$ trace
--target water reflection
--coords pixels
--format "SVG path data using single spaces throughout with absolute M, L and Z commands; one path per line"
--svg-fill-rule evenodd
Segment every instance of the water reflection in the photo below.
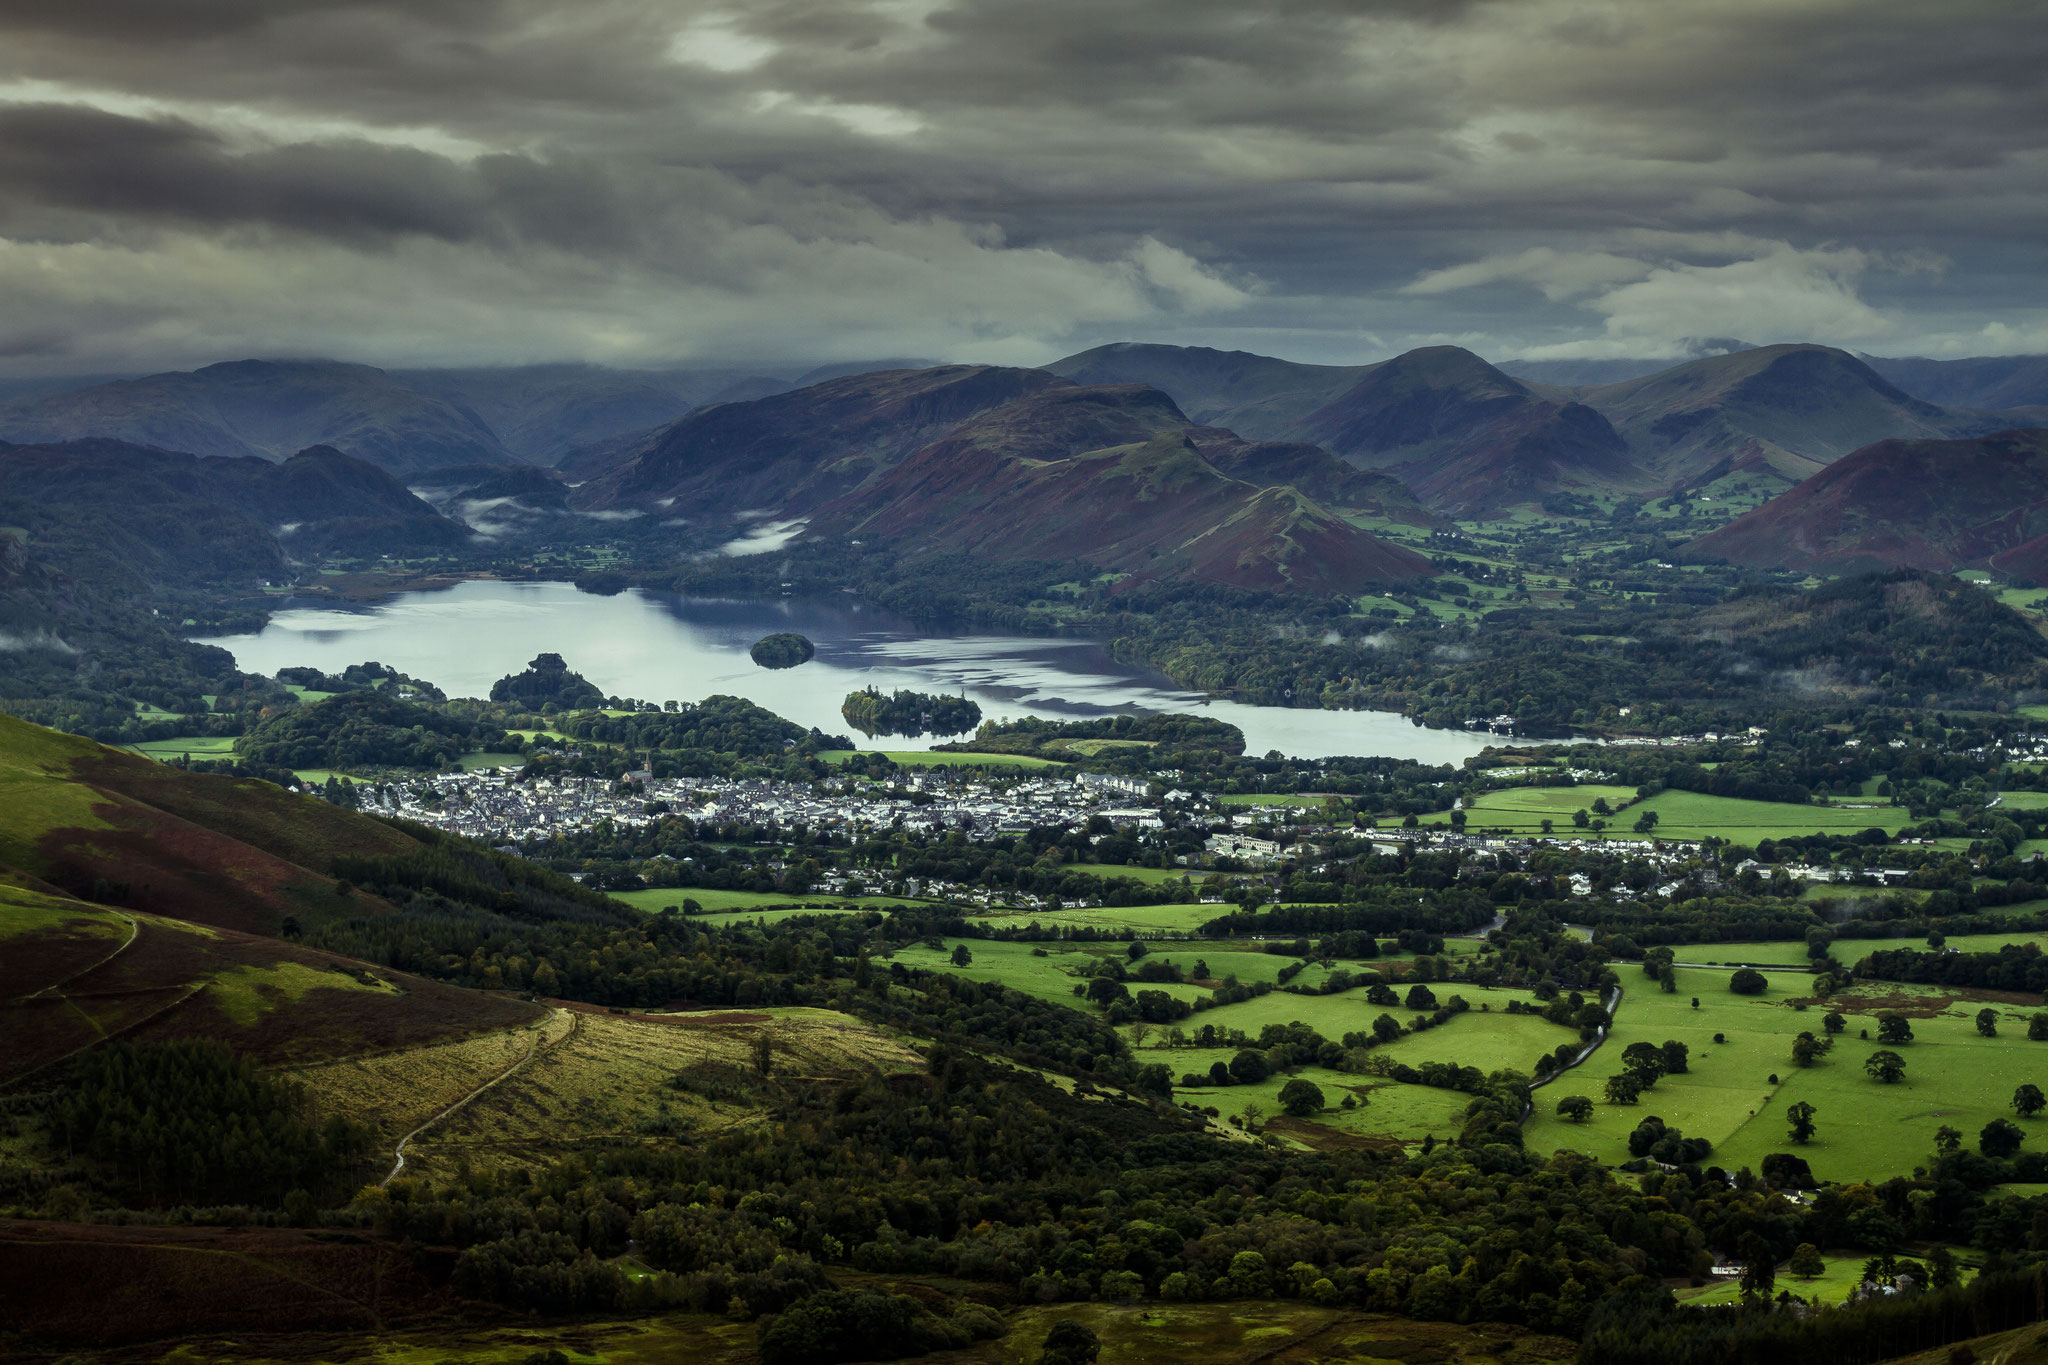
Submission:
M 852 600 L 737 601 L 630 592 L 607 598 L 579 593 L 569 584 L 476 582 L 436 591 L 406 593 L 368 609 L 296 608 L 278 612 L 262 632 L 206 640 L 232 652 L 244 670 L 268 674 L 295 664 L 336 671 L 348 664 L 376 660 L 432 682 L 452 696 L 486 696 L 492 683 L 544 651 L 556 652 L 609 694 L 690 702 L 719 692 L 743 696 L 800 724 L 847 734 L 838 706 L 847 693 L 863 686 L 964 694 L 978 702 L 986 716 L 1073 719 L 1122 712 L 1193 712 L 1239 725 L 1253 754 L 1275 750 L 1292 756 L 1383 755 L 1452 763 L 1481 751 L 1489 737 L 1422 727 L 1395 713 L 1293 709 L 1211 700 L 1179 690 L 1161 675 L 1118 662 L 1095 642 L 979 634 L 933 634 Z M 796 631 L 813 640 L 818 653 L 810 663 L 788 670 L 761 669 L 747 655 L 754 640 L 777 631 Z M 925 750 L 945 737 L 888 740 L 873 747 Z

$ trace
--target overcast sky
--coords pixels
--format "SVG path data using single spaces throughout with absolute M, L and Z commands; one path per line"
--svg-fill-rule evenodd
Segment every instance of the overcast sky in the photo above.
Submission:
M 329 355 L 387 365 L 555 360 L 721 365 L 910 355 L 1030 364 L 1109 339 L 1161 340 L 1348 363 L 1448 341 L 1497 357 L 1682 356 L 1706 339 L 1818 340 L 1876 354 L 2048 352 L 2048 13 L 2037 0 L 752 0 L 724 6 L 618 0 L 0 0 L 0 372 L 173 368 L 250 355 Z

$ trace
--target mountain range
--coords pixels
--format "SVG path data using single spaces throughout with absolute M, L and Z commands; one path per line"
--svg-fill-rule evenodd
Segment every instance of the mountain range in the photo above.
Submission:
M 352 536 L 357 546 L 457 544 L 462 521 L 504 535 L 556 514 L 810 521 L 806 534 L 886 537 L 920 553 L 971 546 L 996 555 L 1078 555 L 1115 572 L 1338 591 L 1429 572 L 1421 558 L 1371 533 L 1376 522 L 1436 529 L 1445 517 L 1488 520 L 1594 495 L 1646 499 L 1735 478 L 1791 489 L 1876 443 L 1968 442 L 2048 421 L 2048 359 L 2020 357 L 1951 361 L 1870 359 L 1811 344 L 1736 349 L 1604 383 L 1560 385 L 1519 377 L 1458 346 L 1427 347 L 1367 366 L 1306 365 L 1242 352 L 1119 342 L 1033 369 L 981 365 L 847 364 L 795 376 L 726 369 L 627 371 L 575 365 L 400 372 L 326 361 L 242 361 L 67 390 L 24 384 L 0 408 L 0 437 L 12 442 L 21 495 L 48 500 L 63 479 L 51 460 L 75 462 L 80 491 L 120 466 L 168 507 L 207 501 L 271 535 Z M 1944 558 L 1948 539 L 1946 515 L 1885 547 L 1829 521 L 1780 558 L 1916 564 Z M 1871 504 L 1880 476 L 1822 482 L 1772 517 L 1823 518 L 1822 507 Z M 288 514 L 257 466 L 282 460 L 322 516 Z M 1710 542 L 1737 558 L 1768 555 L 1761 517 Z M 1624 373 L 1619 364 L 1542 370 L 1560 378 Z M 401 480 L 430 495 L 449 517 L 405 494 Z

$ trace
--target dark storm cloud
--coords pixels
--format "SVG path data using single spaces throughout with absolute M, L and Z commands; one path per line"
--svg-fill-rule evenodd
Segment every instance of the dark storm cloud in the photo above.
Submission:
M 79 365 L 112 353 L 184 361 L 266 349 L 322 350 L 373 359 L 949 354 L 1027 361 L 1106 338 L 1139 335 L 1349 360 L 1443 339 L 1499 354 L 1677 353 L 1698 335 L 1819 339 L 1876 350 L 2048 350 L 2043 274 L 2047 26 L 2025 0 L 1929 5 L 1894 0 L 1470 0 L 1286 0 L 1259 6 L 1203 0 L 776 0 L 690 7 L 648 0 L 13 1 L 0 12 L 0 288 L 56 312 Z

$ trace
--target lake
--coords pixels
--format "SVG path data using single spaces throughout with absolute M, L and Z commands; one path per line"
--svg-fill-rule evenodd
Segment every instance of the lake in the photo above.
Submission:
M 244 671 L 269 674 L 288 666 L 312 666 L 331 673 L 372 659 L 435 684 L 452 696 L 485 697 L 496 679 L 521 670 L 537 653 L 555 652 L 609 695 L 687 702 L 722 693 L 742 696 L 797 723 L 832 733 L 851 732 L 838 710 L 845 694 L 864 686 L 968 695 L 992 718 L 1078 719 L 1122 712 L 1181 712 L 1211 716 L 1241 727 L 1252 755 L 1275 750 L 1298 758 L 1380 754 L 1438 763 L 1458 763 L 1497 739 L 1476 733 L 1423 727 L 1396 713 L 1254 706 L 1181 691 L 1159 673 L 1119 663 L 1093 641 L 983 634 L 939 634 L 851 600 L 740 601 L 632 591 L 609 597 L 580 593 L 571 584 L 470 581 L 443 590 L 408 592 L 369 608 L 287 608 L 258 633 L 204 639 L 233 653 Z M 818 653 L 810 663 L 781 672 L 758 667 L 747 654 L 754 640 L 780 630 L 811 638 Z M 950 737 L 880 737 L 866 746 L 917 751 Z

